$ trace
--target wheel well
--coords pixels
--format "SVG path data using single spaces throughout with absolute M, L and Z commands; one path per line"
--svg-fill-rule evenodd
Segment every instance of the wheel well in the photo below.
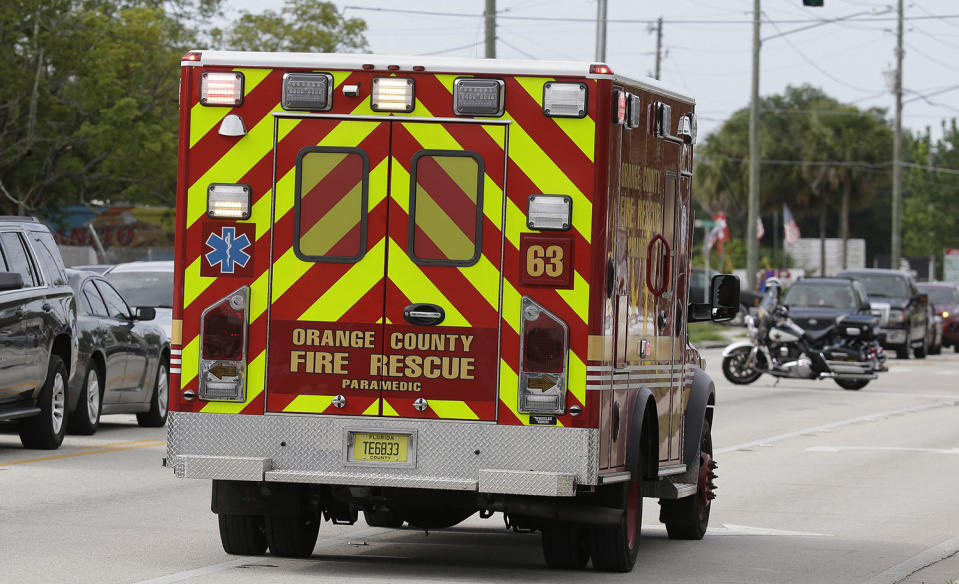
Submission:
M 659 456 L 659 440 L 658 419 L 655 401 L 651 401 L 647 402 L 644 414 L 644 419 L 642 436 L 643 464 L 643 473 L 645 478 L 654 479 L 658 476 Z
M 67 379 L 69 379 L 71 374 L 71 369 L 73 365 L 71 357 L 71 341 L 69 336 L 61 334 L 54 339 L 51 350 L 51 354 L 54 354 L 60 357 L 65 367 L 67 375 Z
M 106 382 L 105 359 L 102 353 L 96 350 L 91 357 L 91 360 L 95 363 L 97 370 L 100 375 L 101 382 L 104 386 Z

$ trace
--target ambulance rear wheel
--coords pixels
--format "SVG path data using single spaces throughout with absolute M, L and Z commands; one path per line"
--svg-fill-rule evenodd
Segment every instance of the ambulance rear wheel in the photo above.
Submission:
M 592 528 L 590 535 L 590 554 L 595 569 L 608 572 L 628 572 L 632 570 L 637 557 L 642 519 L 642 496 L 640 490 L 640 481 L 631 481 L 627 483 L 611 485 L 601 488 L 597 494 L 600 505 L 623 511 L 619 524 L 613 526 Z
M 553 569 L 580 570 L 585 567 L 589 559 L 589 544 L 588 535 L 585 529 L 575 526 L 563 524 L 550 524 L 542 526 L 541 535 L 541 541 L 545 561 L 548 567 Z
M 265 553 L 267 548 L 267 542 L 264 527 L 264 520 L 263 516 L 227 514 L 220 513 L 218 517 L 221 542 L 223 548 L 226 553 L 234 555 L 261 555 Z
M 692 540 L 701 540 L 707 531 L 712 500 L 715 496 L 715 492 L 716 464 L 712 457 L 713 451 L 710 423 L 704 420 L 700 445 L 700 469 L 696 493 L 680 499 L 661 501 L 663 518 L 669 539 Z
M 276 556 L 296 558 L 305 558 L 311 556 L 317 540 L 319 527 L 319 520 L 311 517 L 301 516 L 288 517 L 278 516 L 267 516 L 264 521 L 267 544 L 272 554 Z

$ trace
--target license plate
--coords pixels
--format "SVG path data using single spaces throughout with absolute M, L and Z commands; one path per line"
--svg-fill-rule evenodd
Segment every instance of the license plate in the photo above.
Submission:
M 349 432 L 348 462 L 373 463 L 404 464 L 410 463 L 410 434 L 383 433 Z

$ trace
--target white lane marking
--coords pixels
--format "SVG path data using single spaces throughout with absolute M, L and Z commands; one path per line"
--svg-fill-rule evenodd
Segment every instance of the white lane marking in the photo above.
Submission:
M 915 573 L 959 552 L 959 535 L 929 548 L 896 565 L 889 568 L 866 581 L 864 584 L 897 584 L 905 580 Z
M 767 446 L 773 443 L 812 433 L 825 432 L 835 428 L 862 422 L 867 422 L 890 416 L 918 412 L 931 409 L 950 406 L 952 407 L 959 406 L 959 401 L 951 401 L 949 402 L 940 402 L 907 408 L 886 411 L 842 420 L 828 424 L 798 430 L 736 445 L 726 447 L 715 450 L 715 454 L 725 453 L 762 446 Z
M 783 530 L 761 527 L 744 526 L 732 524 L 722 524 L 722 527 L 716 527 L 710 526 L 707 532 L 707 536 L 777 536 L 800 537 L 834 537 L 833 535 L 820 533 Z M 642 533 L 659 532 L 666 532 L 665 526 L 661 524 L 652 525 L 646 524 L 642 524 Z
M 884 446 L 820 446 L 807 448 L 805 452 L 824 452 L 835 453 L 848 450 L 867 451 L 886 451 L 917 452 L 947 454 L 955 454 L 959 455 L 959 448 L 946 449 L 934 448 L 900 447 Z
M 136 584 L 171 584 L 247 565 L 255 565 L 275 558 L 271 556 L 243 556 L 237 559 L 177 573 L 137 582 Z M 387 528 L 371 528 L 339 536 L 323 539 L 317 542 L 315 549 L 325 548 L 359 539 L 393 531 Z

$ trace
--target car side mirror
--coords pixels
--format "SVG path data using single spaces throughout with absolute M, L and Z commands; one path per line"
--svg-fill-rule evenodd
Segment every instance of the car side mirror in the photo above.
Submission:
M 731 320 L 737 315 L 740 305 L 740 282 L 736 276 L 721 274 L 712 277 L 710 284 L 709 297 L 711 301 L 707 303 L 689 303 L 687 312 L 689 322 L 697 322 L 710 321 L 721 322 Z
M 4 291 L 15 290 L 23 288 L 24 282 L 21 274 L 16 272 L 0 272 L 0 291 Z
M 911 300 L 914 302 L 923 303 L 927 303 L 928 301 L 928 295 L 924 293 L 921 293 L 914 295 Z
M 153 307 L 135 307 L 135 320 L 142 321 L 147 321 L 154 320 L 156 316 L 156 309 Z
M 711 319 L 716 322 L 721 322 L 733 319 L 739 311 L 740 303 L 740 281 L 736 276 L 725 274 L 715 275 L 711 280 L 710 295 L 712 308 Z

